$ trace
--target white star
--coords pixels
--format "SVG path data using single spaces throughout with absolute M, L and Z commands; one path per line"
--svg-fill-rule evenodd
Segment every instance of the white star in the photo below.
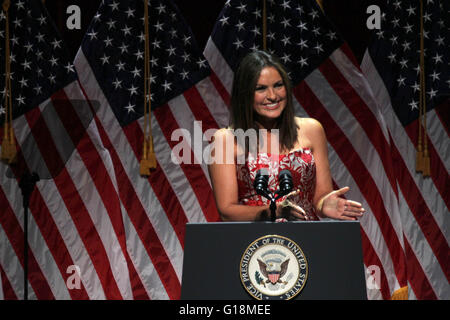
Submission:
M 143 59 L 143 54 L 145 54 L 138 49 L 139 50 L 135 53 L 133 54 L 135 55 L 137 60 L 142 59 Z
M 160 21 L 157 21 L 156 25 L 153 26 L 156 28 L 156 31 L 161 30 L 159 31 L 163 31 L 163 25 L 165 24 L 158 22 Z
M 331 32 L 327 33 L 327 35 L 331 41 L 332 40 L 337 39 L 336 32 L 329 31 Z
M 23 86 L 28 87 L 27 81 L 26 79 L 22 77 L 22 79 L 18 81 L 21 85 L 21 88 L 25 87 Z
M 243 47 L 242 42 L 244 41 L 237 39 L 236 40 L 233 44 L 237 47 L 235 48 L 238 49 L 242 47 Z
M 111 57 L 107 56 L 106 55 L 105 53 L 100 59 L 102 61 L 102 65 L 106 64 L 104 63 L 109 63 L 109 58 Z
M 51 74 L 48 78 L 48 81 L 49 79 L 50 83 L 54 83 L 53 84 L 57 82 L 55 80 L 56 76 L 52 75 Z
M 170 63 L 167 63 L 167 66 L 163 67 L 166 71 L 166 75 L 167 74 L 171 72 L 175 72 L 173 71 L 174 65 L 170 65 Z
M 69 63 L 65 66 L 64 66 L 69 74 L 69 72 L 75 72 L 74 67 L 74 65 Z
M 127 18 L 132 17 L 130 16 L 134 17 L 134 11 L 136 10 L 129 8 L 128 9 L 126 12 L 127 14 Z
M 40 22 L 40 26 L 41 25 L 46 23 L 46 17 L 41 14 L 40 18 L 38 18 L 36 19 Z
M 122 63 L 119 59 L 119 61 L 116 65 L 117 69 L 118 67 L 117 71 L 124 70 L 125 70 L 125 63 Z
M 415 81 L 414 85 L 413 85 L 410 87 L 414 89 L 414 92 L 419 91 L 420 91 L 420 85 L 416 82 Z
M 402 45 L 403 47 L 403 51 L 405 51 L 409 49 L 410 49 L 410 45 L 411 43 L 406 41 L 405 39 L 405 41 Z
M 165 6 L 162 4 L 160 4 L 160 6 L 155 8 L 158 10 L 158 14 L 165 13 L 166 11 L 166 6 Z
M 283 8 L 285 10 L 289 8 L 289 9 L 291 8 L 289 4 L 291 2 L 289 1 L 284 0 L 282 4 L 281 5 Z
M 186 51 L 181 57 L 183 58 L 184 62 L 190 61 L 190 56 Z
M 404 27 L 403 27 L 405 30 L 407 35 L 409 32 L 413 32 L 412 31 L 413 26 L 408 24 Z
M 224 16 L 220 19 L 219 20 L 222 25 L 222 27 L 226 24 L 228 24 L 228 21 L 229 17 L 226 17 Z
M 57 64 L 58 58 L 56 58 L 52 56 L 53 57 L 49 60 L 52 66 L 58 65 Z
M 308 29 L 306 26 L 306 22 L 302 22 L 304 23 L 300 23 L 297 27 L 298 28 L 301 30 L 303 30 L 307 31 Z
M 110 39 L 109 36 L 104 40 L 105 46 L 105 47 L 112 46 L 112 40 L 114 39 Z
M 235 7 L 240 11 L 241 15 L 243 12 L 246 12 L 246 7 L 245 3 L 244 6 L 241 2 L 240 5 L 240 6 Z
M 288 44 L 290 44 L 290 37 L 288 37 L 285 35 L 284 35 L 282 40 L 280 41 L 284 43 L 282 44 L 285 46 Z
M 29 69 L 31 70 L 30 64 L 32 63 L 30 62 L 29 62 L 26 60 L 25 59 L 23 63 L 20 64 L 23 66 L 24 70 Z
M 286 27 L 291 26 L 289 22 L 290 20 L 291 19 L 283 18 L 283 21 L 279 22 L 285 27 L 283 28 L 288 28 Z
M 317 43 L 317 45 L 313 48 L 317 50 L 317 54 L 318 54 L 322 51 L 324 51 L 321 44 Z
M 408 59 L 407 61 L 407 59 L 403 59 L 399 62 L 401 65 L 401 69 L 406 68 L 407 68 Z
M 43 42 L 44 40 L 44 35 L 39 32 L 35 37 L 38 41 L 39 42 Z
M 112 11 L 117 10 L 118 10 L 118 5 L 120 5 L 116 2 L 114 0 L 112 4 L 109 4 L 109 6 L 113 9 L 111 9 Z
M 97 32 L 92 31 L 89 33 L 86 34 L 90 37 L 90 41 L 91 40 L 95 39 L 93 38 L 97 39 Z
M 300 49 L 308 48 L 307 41 L 307 40 L 300 39 L 300 42 L 297 44 L 302 48 Z
M 408 16 L 413 15 L 415 15 L 415 8 L 412 8 L 411 6 L 407 9 L 405 10 L 408 12 Z
M 436 43 L 437 41 L 438 46 L 440 46 L 444 44 L 444 38 L 443 38 L 440 36 L 436 38 L 435 41 Z
M 197 63 L 199 67 L 200 68 L 204 68 L 208 67 L 206 65 L 206 59 L 202 59 L 200 58 L 198 62 L 197 60 Z
M 281 57 L 279 58 L 284 62 L 282 63 L 286 64 L 291 61 L 290 56 L 291 55 L 285 54 Z
M 439 76 L 440 74 L 441 73 L 436 73 L 436 71 L 435 71 L 430 75 L 429 76 L 434 80 L 432 81 L 440 80 Z
M 17 100 L 19 104 L 19 106 L 23 104 L 25 104 L 25 97 L 21 96 L 23 95 L 18 95 L 20 96 L 16 98 L 16 102 Z
M 133 78 L 140 77 L 140 70 L 135 67 L 136 68 L 132 71 L 129 71 L 133 74 Z
M 135 87 L 134 86 L 133 84 L 131 87 L 126 90 L 130 91 L 130 96 L 134 96 L 132 95 L 137 94 L 137 89 L 139 88 Z
M 318 17 L 318 11 L 317 11 L 313 9 L 312 9 L 311 13 L 308 14 L 311 16 L 312 20 L 313 20 Z
M 124 44 L 126 43 L 121 43 L 123 44 L 119 47 L 118 47 L 121 51 L 122 55 L 124 52 L 128 53 L 128 48 L 127 50 L 128 46 L 126 45 Z
M 107 22 L 105 23 L 108 25 L 108 29 L 116 28 L 115 27 L 115 25 L 116 21 L 114 21 L 111 19 Z
M 410 104 L 409 102 L 409 106 L 411 106 L 411 111 L 415 110 L 413 109 L 418 109 L 418 105 L 416 101 L 412 100 Z
M 42 93 L 42 87 L 38 85 L 32 89 L 34 90 L 36 95 L 38 95 Z
M 166 79 L 162 85 L 164 89 L 165 93 L 167 90 L 171 90 L 171 83 L 168 83 Z
M 436 95 L 437 91 L 438 90 L 434 90 L 432 89 L 428 92 L 426 93 L 429 94 L 430 97 L 429 98 L 431 99 Z
M 51 43 L 53 47 L 53 49 L 60 48 L 61 48 L 60 44 L 62 41 L 63 40 L 59 40 L 59 41 L 56 39 L 52 42 Z
M 126 106 L 125 107 L 126 111 L 127 109 L 128 114 L 132 112 L 134 113 L 135 112 L 134 107 L 135 109 L 135 105 L 131 105 L 131 102 L 128 102 L 130 103 Z
M 439 62 L 443 63 L 442 62 L 442 55 L 438 55 L 438 54 L 437 52 L 435 57 L 432 57 L 432 60 L 433 58 L 435 64 L 437 64 Z
M 115 89 L 121 88 L 122 86 L 121 87 L 122 80 L 120 80 L 117 78 L 116 77 L 115 81 L 112 82 L 113 86 L 114 84 Z
M 300 57 L 300 60 L 298 62 L 301 66 L 302 67 L 306 65 L 306 66 L 308 65 L 307 60 L 307 58 Z
M 191 36 L 185 36 L 184 35 L 183 40 L 184 45 L 186 45 L 190 44 L 191 38 Z
M 167 49 L 166 48 L 167 53 L 168 51 L 169 57 L 176 54 L 175 53 L 176 48 L 175 48 L 171 46 Z
M 180 72 L 180 76 L 181 76 L 183 80 L 187 78 L 188 78 L 189 73 L 183 69 L 181 73 Z
M 129 27 L 125 25 L 126 26 L 122 29 L 121 30 L 124 34 L 124 36 L 129 35 L 127 34 L 131 35 L 131 27 Z
M 234 25 L 238 28 L 238 31 L 241 31 L 243 28 L 245 31 L 244 24 L 245 26 L 245 22 L 238 21 L 238 24 Z
M 399 87 L 406 84 L 403 82 L 407 79 L 401 76 L 397 79 L 398 85 Z
M 390 61 L 392 63 L 396 61 L 396 55 L 393 53 L 391 53 L 388 57 L 388 58 Z

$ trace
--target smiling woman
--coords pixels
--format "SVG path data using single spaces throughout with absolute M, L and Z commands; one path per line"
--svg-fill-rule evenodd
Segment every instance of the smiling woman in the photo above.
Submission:
M 310 118 L 299 118 L 294 116 L 291 83 L 283 66 L 276 57 L 264 51 L 254 51 L 245 56 L 240 63 L 234 75 L 231 99 L 231 127 L 218 130 L 214 136 L 214 145 L 212 156 L 216 159 L 208 166 L 217 207 L 224 221 L 243 221 L 265 220 L 269 218 L 269 200 L 256 193 L 253 186 L 257 175 L 264 171 L 268 176 L 268 189 L 273 195 L 279 187 L 279 173 L 287 169 L 292 175 L 295 190 L 285 196 L 278 199 L 276 203 L 276 217 L 280 220 L 317 220 L 320 216 L 342 220 L 354 220 L 362 215 L 363 209 L 359 203 L 340 197 L 350 189 L 346 187 L 333 192 L 327 152 L 327 141 L 323 127 L 318 121 Z M 238 133 L 247 132 L 253 130 L 259 131 L 256 147 L 251 145 L 254 141 L 245 140 L 240 142 Z M 237 161 L 244 155 L 245 161 Z

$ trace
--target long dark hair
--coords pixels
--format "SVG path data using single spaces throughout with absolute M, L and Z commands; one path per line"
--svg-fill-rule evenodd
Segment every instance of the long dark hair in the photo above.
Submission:
M 297 125 L 295 121 L 294 109 L 292 99 L 292 86 L 288 75 L 283 65 L 279 62 L 278 58 L 265 51 L 256 50 L 248 54 L 243 58 L 234 74 L 230 105 L 231 105 L 231 119 L 230 127 L 233 129 L 241 129 L 245 131 L 249 129 L 259 130 L 255 120 L 255 112 L 253 108 L 255 91 L 258 79 L 263 68 L 268 67 L 273 67 L 279 72 L 286 90 L 286 106 L 276 123 L 275 128 L 279 130 L 279 142 L 281 150 L 289 150 L 293 148 L 297 140 Z

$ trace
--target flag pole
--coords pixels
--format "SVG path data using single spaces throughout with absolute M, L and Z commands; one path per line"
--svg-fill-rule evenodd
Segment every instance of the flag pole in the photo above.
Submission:
M 263 50 L 267 51 L 267 13 L 266 0 L 263 0 L 263 15 L 262 17 L 263 21 L 262 26 Z
M 151 71 L 150 73 L 149 56 L 149 29 L 148 22 L 149 18 L 148 11 L 148 1 L 144 0 L 144 11 L 145 37 L 144 80 L 144 133 L 143 150 L 141 159 L 140 164 L 140 176 L 150 176 L 150 169 L 156 168 L 156 159 L 154 151 L 152 134 L 151 129 L 151 99 L 150 80 L 149 82 Z
M 9 25 L 9 15 L 8 13 L 10 5 L 10 0 L 4 0 L 3 3 L 2 8 L 5 14 L 6 19 L 5 36 L 5 104 L 5 110 L 4 135 L 2 143 L 1 160 L 9 164 L 15 163 L 16 159 L 17 150 L 16 149 L 14 132 L 12 122 L 12 97 L 11 82 L 10 59 Z
M 430 160 L 428 147 L 426 133 L 426 84 L 425 73 L 424 50 L 423 16 L 423 2 L 424 1 L 420 0 L 420 90 L 418 128 L 419 132 L 418 137 L 418 141 L 416 157 L 416 172 L 421 172 L 424 178 L 430 176 Z

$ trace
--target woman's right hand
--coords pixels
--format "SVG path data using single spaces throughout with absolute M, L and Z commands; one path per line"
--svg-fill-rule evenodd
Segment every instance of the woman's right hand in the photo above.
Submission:
M 292 202 L 292 197 L 293 197 L 299 194 L 300 190 L 299 189 L 293 191 L 286 196 L 285 200 L 281 201 L 282 202 L 277 203 L 276 216 L 278 218 L 284 218 L 289 221 L 304 220 L 309 220 L 308 216 L 303 208 Z

